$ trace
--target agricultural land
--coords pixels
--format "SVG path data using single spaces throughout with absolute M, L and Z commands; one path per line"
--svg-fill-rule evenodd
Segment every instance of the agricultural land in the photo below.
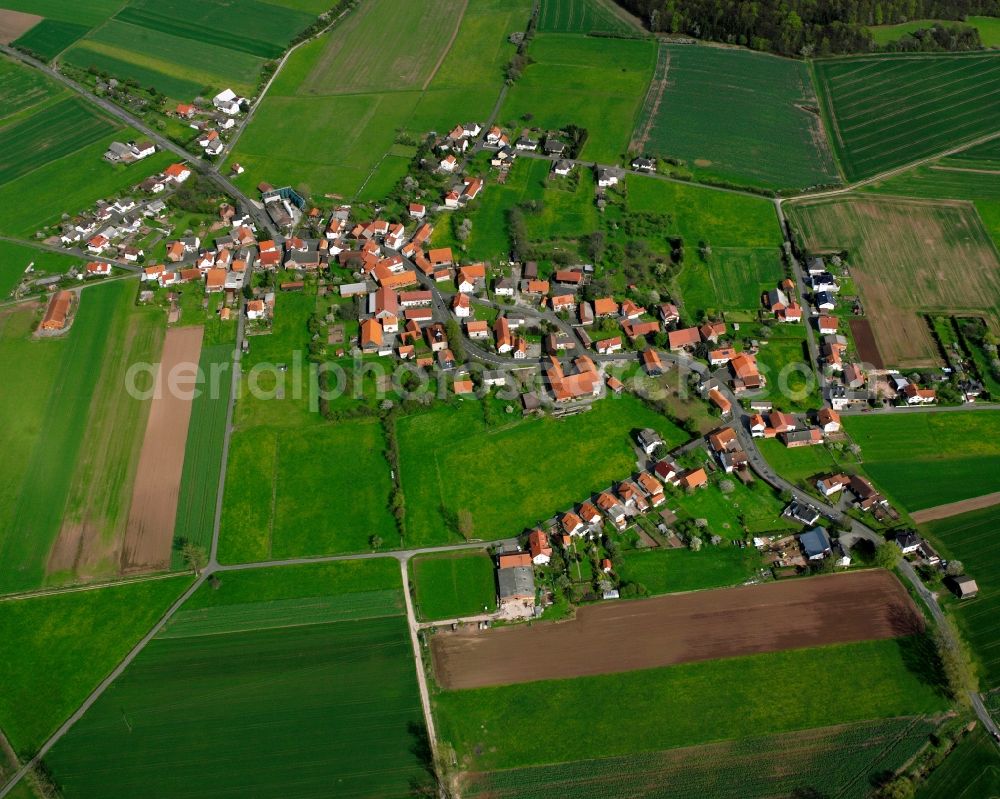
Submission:
M 930 413 L 884 416 L 852 416 L 845 419 L 846 432 L 862 447 L 865 471 L 886 493 L 907 509 L 912 511 L 986 494 L 996 490 L 995 476 L 1000 456 L 1000 444 L 997 439 L 997 428 L 1000 423 L 1000 412 L 983 411 L 970 414 Z
M 997 252 L 974 207 L 967 203 L 850 197 L 793 204 L 788 210 L 805 251 L 816 254 L 846 252 L 865 311 L 871 321 L 879 352 L 886 364 L 903 368 L 938 364 L 940 360 L 937 347 L 920 313 L 985 314 L 995 327 L 1000 302 L 1000 263 Z
M 849 181 L 865 178 L 995 132 L 1000 121 L 1000 104 L 983 104 L 984 99 L 1000 93 L 1000 53 L 974 53 L 940 55 L 888 55 L 816 60 L 813 67 L 825 122 L 842 170 Z
M 238 789 L 264 795 L 284 795 L 293 783 L 299 796 L 326 796 L 334 772 L 339 791 L 358 796 L 401 795 L 428 778 L 421 757 L 424 735 L 409 639 L 401 607 L 399 570 L 395 561 L 307 566 L 294 574 L 273 572 L 251 575 L 249 585 L 241 588 L 243 574 L 233 573 L 221 578 L 219 588 L 203 587 L 45 760 L 58 783 L 77 796 L 126 795 L 154 783 L 162 796 L 189 796 L 192 783 L 199 782 L 210 792 Z M 169 743 L 185 750 L 184 764 L 157 756 Z M 279 583 L 262 595 L 248 596 L 264 575 Z M 107 745 L 114 745 L 121 753 L 113 769 L 104 768 Z
M 951 608 L 963 632 L 980 662 L 984 687 L 993 688 L 1000 687 L 1000 655 L 997 651 L 1000 638 L 1000 628 L 997 624 L 997 611 L 1000 606 L 1000 591 L 996 589 L 995 576 L 1000 569 L 1000 544 L 997 540 L 996 529 L 1000 514 L 1000 508 L 995 507 L 974 511 L 927 523 L 922 527 L 934 541 L 940 544 L 945 555 L 959 560 L 973 572 L 982 588 L 974 600 L 956 604 Z
M 474 615 L 495 610 L 496 604 L 495 571 L 492 560 L 486 551 L 477 552 L 422 556 L 413 560 L 412 567 L 418 616 L 424 620 L 448 619 Z
M 661 45 L 656 74 L 636 129 L 633 146 L 636 151 L 678 160 L 696 176 L 773 189 L 797 189 L 838 182 L 837 170 L 822 127 L 807 66 L 803 63 L 737 49 Z

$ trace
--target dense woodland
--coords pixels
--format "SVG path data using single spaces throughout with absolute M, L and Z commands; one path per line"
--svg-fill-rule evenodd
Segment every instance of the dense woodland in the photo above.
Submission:
M 734 0 L 617 0 L 621 5 L 641 17 L 653 31 L 725 42 L 786 55 L 815 55 L 873 51 L 877 48 L 866 28 L 874 25 L 893 24 L 922 19 L 955 20 L 957 24 L 933 28 L 906 35 L 883 50 L 951 50 L 974 49 L 980 46 L 978 31 L 959 22 L 968 15 L 1000 16 L 1000 0 L 759 0 L 753 3 Z

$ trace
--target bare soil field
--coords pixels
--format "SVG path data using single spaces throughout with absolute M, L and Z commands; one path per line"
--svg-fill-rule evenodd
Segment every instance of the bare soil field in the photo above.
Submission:
M 944 504 L 912 512 L 911 517 L 915 523 L 920 524 L 994 506 L 1000 504 L 1000 492 L 995 492 L 968 499 Z
M 122 552 L 121 569 L 126 572 L 169 568 L 178 497 L 193 396 L 192 392 L 202 344 L 203 331 L 202 327 L 182 327 L 167 331 L 137 470 Z
M 853 275 L 870 320 L 878 349 L 886 365 L 907 368 L 940 365 L 940 355 L 928 327 L 919 317 L 920 313 L 982 314 L 993 320 L 995 332 L 1000 318 L 1000 258 L 972 203 L 960 201 L 925 201 L 891 197 L 875 198 L 857 196 L 794 203 L 788 211 L 807 251 L 816 253 L 846 251 Z
M 579 609 L 574 620 L 561 623 L 506 627 L 483 631 L 440 632 L 432 638 L 432 656 L 436 678 L 445 689 L 460 689 L 630 671 L 695 661 L 908 635 L 923 630 L 923 620 L 902 585 L 887 571 L 877 570 L 750 586 L 671 595 L 645 600 L 597 604 Z
M 871 324 L 867 319 L 851 319 L 848 323 L 861 361 L 867 363 L 878 369 L 884 369 L 884 362 L 877 346 Z
M 8 45 L 40 22 L 44 18 L 36 14 L 4 9 L 0 9 L 0 44 Z

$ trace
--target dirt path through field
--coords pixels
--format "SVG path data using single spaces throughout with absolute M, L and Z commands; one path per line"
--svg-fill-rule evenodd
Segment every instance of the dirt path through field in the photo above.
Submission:
M 17 39 L 37 24 L 42 21 L 43 17 L 35 14 L 11 10 L 0 9 L 0 44 L 8 45 Z
M 1000 491 L 960 501 L 940 505 L 914 512 L 910 514 L 912 519 L 915 523 L 923 523 L 946 518 L 968 512 L 983 509 L 1000 504 Z
M 156 379 L 156 392 L 153 397 L 140 455 L 122 553 L 121 568 L 123 573 L 169 567 L 179 489 L 192 403 L 192 393 L 202 342 L 203 330 L 200 326 L 168 329 L 164 343 L 162 358 Z
M 468 0 L 461 0 L 461 8 L 459 12 L 454 15 L 455 19 L 455 25 L 451 36 L 446 46 L 442 51 L 437 61 L 421 88 L 424 91 L 426 91 L 451 49 L 457 37 L 468 6 Z
M 574 621 L 438 634 L 432 638 L 432 657 L 437 680 L 447 690 L 638 670 L 687 662 L 906 635 L 923 630 L 923 620 L 902 585 L 888 571 L 876 570 L 734 588 L 670 595 L 647 600 L 603 603 L 580 608 Z

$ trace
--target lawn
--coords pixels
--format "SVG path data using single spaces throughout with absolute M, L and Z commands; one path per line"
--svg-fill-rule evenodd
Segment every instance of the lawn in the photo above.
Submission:
M 806 201 L 788 206 L 788 214 L 804 250 L 811 253 L 847 251 L 852 275 L 873 328 L 877 345 L 885 364 L 902 368 L 932 366 L 941 362 L 938 349 L 920 313 L 981 314 L 991 319 L 994 331 L 1000 330 L 1000 264 L 993 242 L 972 205 L 966 202 L 911 200 L 864 195 L 828 200 Z M 950 272 L 963 275 L 961 280 L 949 279 L 941 264 L 947 264 Z
M 336 585 L 336 567 L 302 572 L 303 593 L 292 569 L 279 570 L 282 589 L 253 597 L 252 589 L 272 581 L 255 577 L 241 587 L 244 574 L 225 574 L 219 590 L 206 585 L 192 603 L 192 612 L 155 639 L 46 758 L 46 765 L 68 796 L 93 797 L 137 795 L 155 783 L 158 797 L 248 795 L 262 797 L 301 796 L 398 796 L 409 795 L 412 785 L 426 782 L 425 737 L 410 640 L 400 602 L 384 602 L 388 595 L 400 596 L 399 564 L 371 563 L 372 579 L 364 579 L 369 567 L 349 566 L 346 585 Z M 321 579 L 332 580 L 325 594 L 315 593 Z M 113 769 L 106 766 L 109 748 L 117 752 Z M 162 756 L 166 749 L 183 752 L 183 758 Z M 391 588 L 385 579 L 389 568 L 396 573 Z M 235 586 L 228 599 L 215 599 Z
M 996 490 L 996 476 L 1000 470 L 1000 410 L 969 413 L 931 413 L 848 416 L 843 419 L 845 430 L 862 447 L 865 471 L 886 495 L 910 512 L 985 494 Z
M 529 238 L 536 242 L 548 242 L 558 239 L 582 239 L 600 227 L 599 217 L 594 201 L 595 178 L 591 170 L 580 170 L 574 178 L 551 177 L 546 182 L 546 188 L 540 199 L 540 209 L 526 213 L 526 224 Z M 530 180 L 541 178 L 542 168 L 532 164 Z M 533 188 L 529 183 L 528 189 L 529 195 Z
M 943 557 L 959 559 L 966 567 L 970 575 L 976 579 L 980 588 L 977 598 L 952 604 L 950 608 L 981 665 L 981 681 L 986 689 L 1000 687 L 1000 587 L 997 580 L 1000 575 L 1000 540 L 996 534 L 1000 523 L 1000 507 L 994 507 L 970 512 L 927 523 L 921 527 L 935 544 L 941 546 Z
M 626 550 L 623 555 L 623 563 L 619 576 L 624 581 L 641 584 L 653 595 L 740 585 L 757 572 L 761 565 L 758 551 L 751 547 L 743 549 L 732 545 L 727 541 L 717 547 L 705 546 L 699 553 L 688 549 L 666 549 Z
M 747 50 L 662 44 L 659 80 L 654 80 L 633 138 L 633 148 L 638 152 L 679 159 L 698 176 L 740 184 L 776 189 L 795 189 L 840 182 L 837 170 L 815 109 L 817 104 L 806 63 Z
M 233 344 L 218 344 L 202 348 L 199 366 L 207 380 L 200 395 L 193 400 L 183 467 L 174 535 L 176 541 L 191 541 L 209 550 L 215 519 L 219 479 L 228 405 L 230 400 Z M 211 381 L 213 371 L 220 375 L 220 380 Z M 219 391 L 212 391 L 213 381 Z
M 0 241 L 0 300 L 6 299 L 24 276 L 26 268 L 31 265 L 33 278 L 66 273 L 71 267 L 84 265 L 81 258 L 38 249 L 27 245 L 6 241 Z
M 28 756 L 38 749 L 61 722 L 73 712 L 100 681 L 113 669 L 189 584 L 189 577 L 173 577 L 27 599 L 0 600 L 0 627 L 4 635 L 4 645 L 0 653 L 0 684 L 5 685 L 0 695 L 0 726 L 19 755 Z
M 758 441 L 759 450 L 773 469 L 781 476 L 793 483 L 808 490 L 815 491 L 815 481 L 810 479 L 818 475 L 826 475 L 838 472 L 845 468 L 855 473 L 859 469 L 852 456 L 836 455 L 825 446 L 814 446 L 791 448 L 786 447 L 776 439 Z
M 440 737 L 454 745 L 461 767 L 470 770 L 509 768 L 579 760 L 581 740 L 601 741 L 600 754 L 607 757 L 875 719 L 941 711 L 949 705 L 937 685 L 938 675 L 929 672 L 925 657 L 932 644 L 921 636 L 794 650 L 609 675 L 439 693 L 434 699 Z M 842 690 L 844 673 L 852 674 L 851 695 L 865 697 L 863 702 L 831 702 L 829 698 Z M 520 734 L 524 729 L 541 729 L 558 718 L 559 734 L 547 737 L 542 747 L 536 737 Z M 769 690 L 778 674 L 815 690 Z M 596 697 L 600 706 L 614 712 L 593 712 Z
M 719 479 L 726 479 L 732 484 L 733 490 L 726 495 L 714 484 L 704 489 L 668 501 L 668 506 L 677 509 L 677 514 L 680 518 L 703 519 L 707 522 L 707 532 L 718 535 L 726 539 L 740 539 L 753 534 L 787 529 L 795 526 L 781 516 L 784 505 L 771 488 L 761 481 L 756 481 L 750 486 L 743 485 L 741 481 L 730 475 Z
M 653 41 L 578 36 L 571 34 L 539 33 L 527 48 L 532 61 L 511 88 L 501 109 L 499 120 L 511 127 L 522 126 L 529 118 L 531 126 L 558 130 L 568 125 L 575 125 L 588 130 L 588 137 L 579 157 L 604 163 L 618 163 L 628 149 L 630 137 L 656 60 L 656 45 Z
M 995 131 L 1000 123 L 1000 103 L 983 104 L 982 99 L 1000 90 L 1000 54 L 984 52 L 958 54 L 874 55 L 824 59 L 812 62 L 825 122 L 841 167 L 848 180 L 854 181 L 916 160 Z
M 1000 796 L 1000 760 L 995 743 L 981 725 L 977 725 L 933 772 L 916 793 L 916 799 L 977 799 Z
M 417 613 L 421 620 L 440 620 L 474 615 L 495 610 L 497 593 L 493 560 L 485 550 L 471 553 L 449 553 L 416 557 L 411 561 L 412 579 L 415 586 L 416 605 Z
M 479 402 L 469 401 L 402 418 L 397 425 L 400 454 L 400 472 L 407 508 L 407 544 L 416 547 L 456 538 L 454 517 L 465 509 L 471 513 L 473 537 L 488 539 L 513 535 L 589 497 L 591 493 L 631 475 L 635 468 L 632 432 L 646 426 L 658 430 L 670 447 L 686 441 L 685 433 L 629 395 L 596 403 L 589 412 L 561 420 L 548 418 L 519 421 L 487 429 Z M 490 501 L 481 501 L 488 485 Z
M 770 330 L 766 344 L 762 344 L 757 355 L 760 370 L 767 380 L 766 390 L 762 397 L 773 401 L 776 407 L 792 412 L 818 409 L 822 404 L 818 383 L 811 365 L 806 344 L 806 330 L 803 324 L 776 325 Z
M 627 796 L 636 799 L 690 799 L 694 797 L 739 797 L 743 799 L 769 799 L 776 796 L 836 796 L 845 799 L 865 799 L 874 780 L 901 767 L 924 745 L 936 725 L 920 717 L 903 717 L 769 736 L 756 736 L 738 741 L 607 758 L 600 757 L 555 765 L 465 775 L 462 796 L 474 799 L 545 799 L 558 793 L 562 797 Z
M 0 508 L 3 512 L 0 528 L 0 561 L 6 565 L 0 574 L 0 593 L 36 588 L 44 581 L 50 548 L 60 531 L 74 479 L 85 431 L 83 423 L 107 358 L 121 349 L 123 342 L 108 334 L 109 321 L 127 313 L 136 286 L 129 280 L 85 288 L 73 326 L 65 337 L 57 340 L 31 341 L 28 334 L 35 328 L 33 317 L 16 313 L 5 326 L 2 344 L 10 378 L 4 382 L 0 402 L 11 410 L 7 418 L 24 420 L 10 436 L 4 470 L 6 477 Z M 59 449 L 59 458 L 52 457 L 53 446 Z M 38 404 L 28 408 L 26 402 L 31 400 Z

